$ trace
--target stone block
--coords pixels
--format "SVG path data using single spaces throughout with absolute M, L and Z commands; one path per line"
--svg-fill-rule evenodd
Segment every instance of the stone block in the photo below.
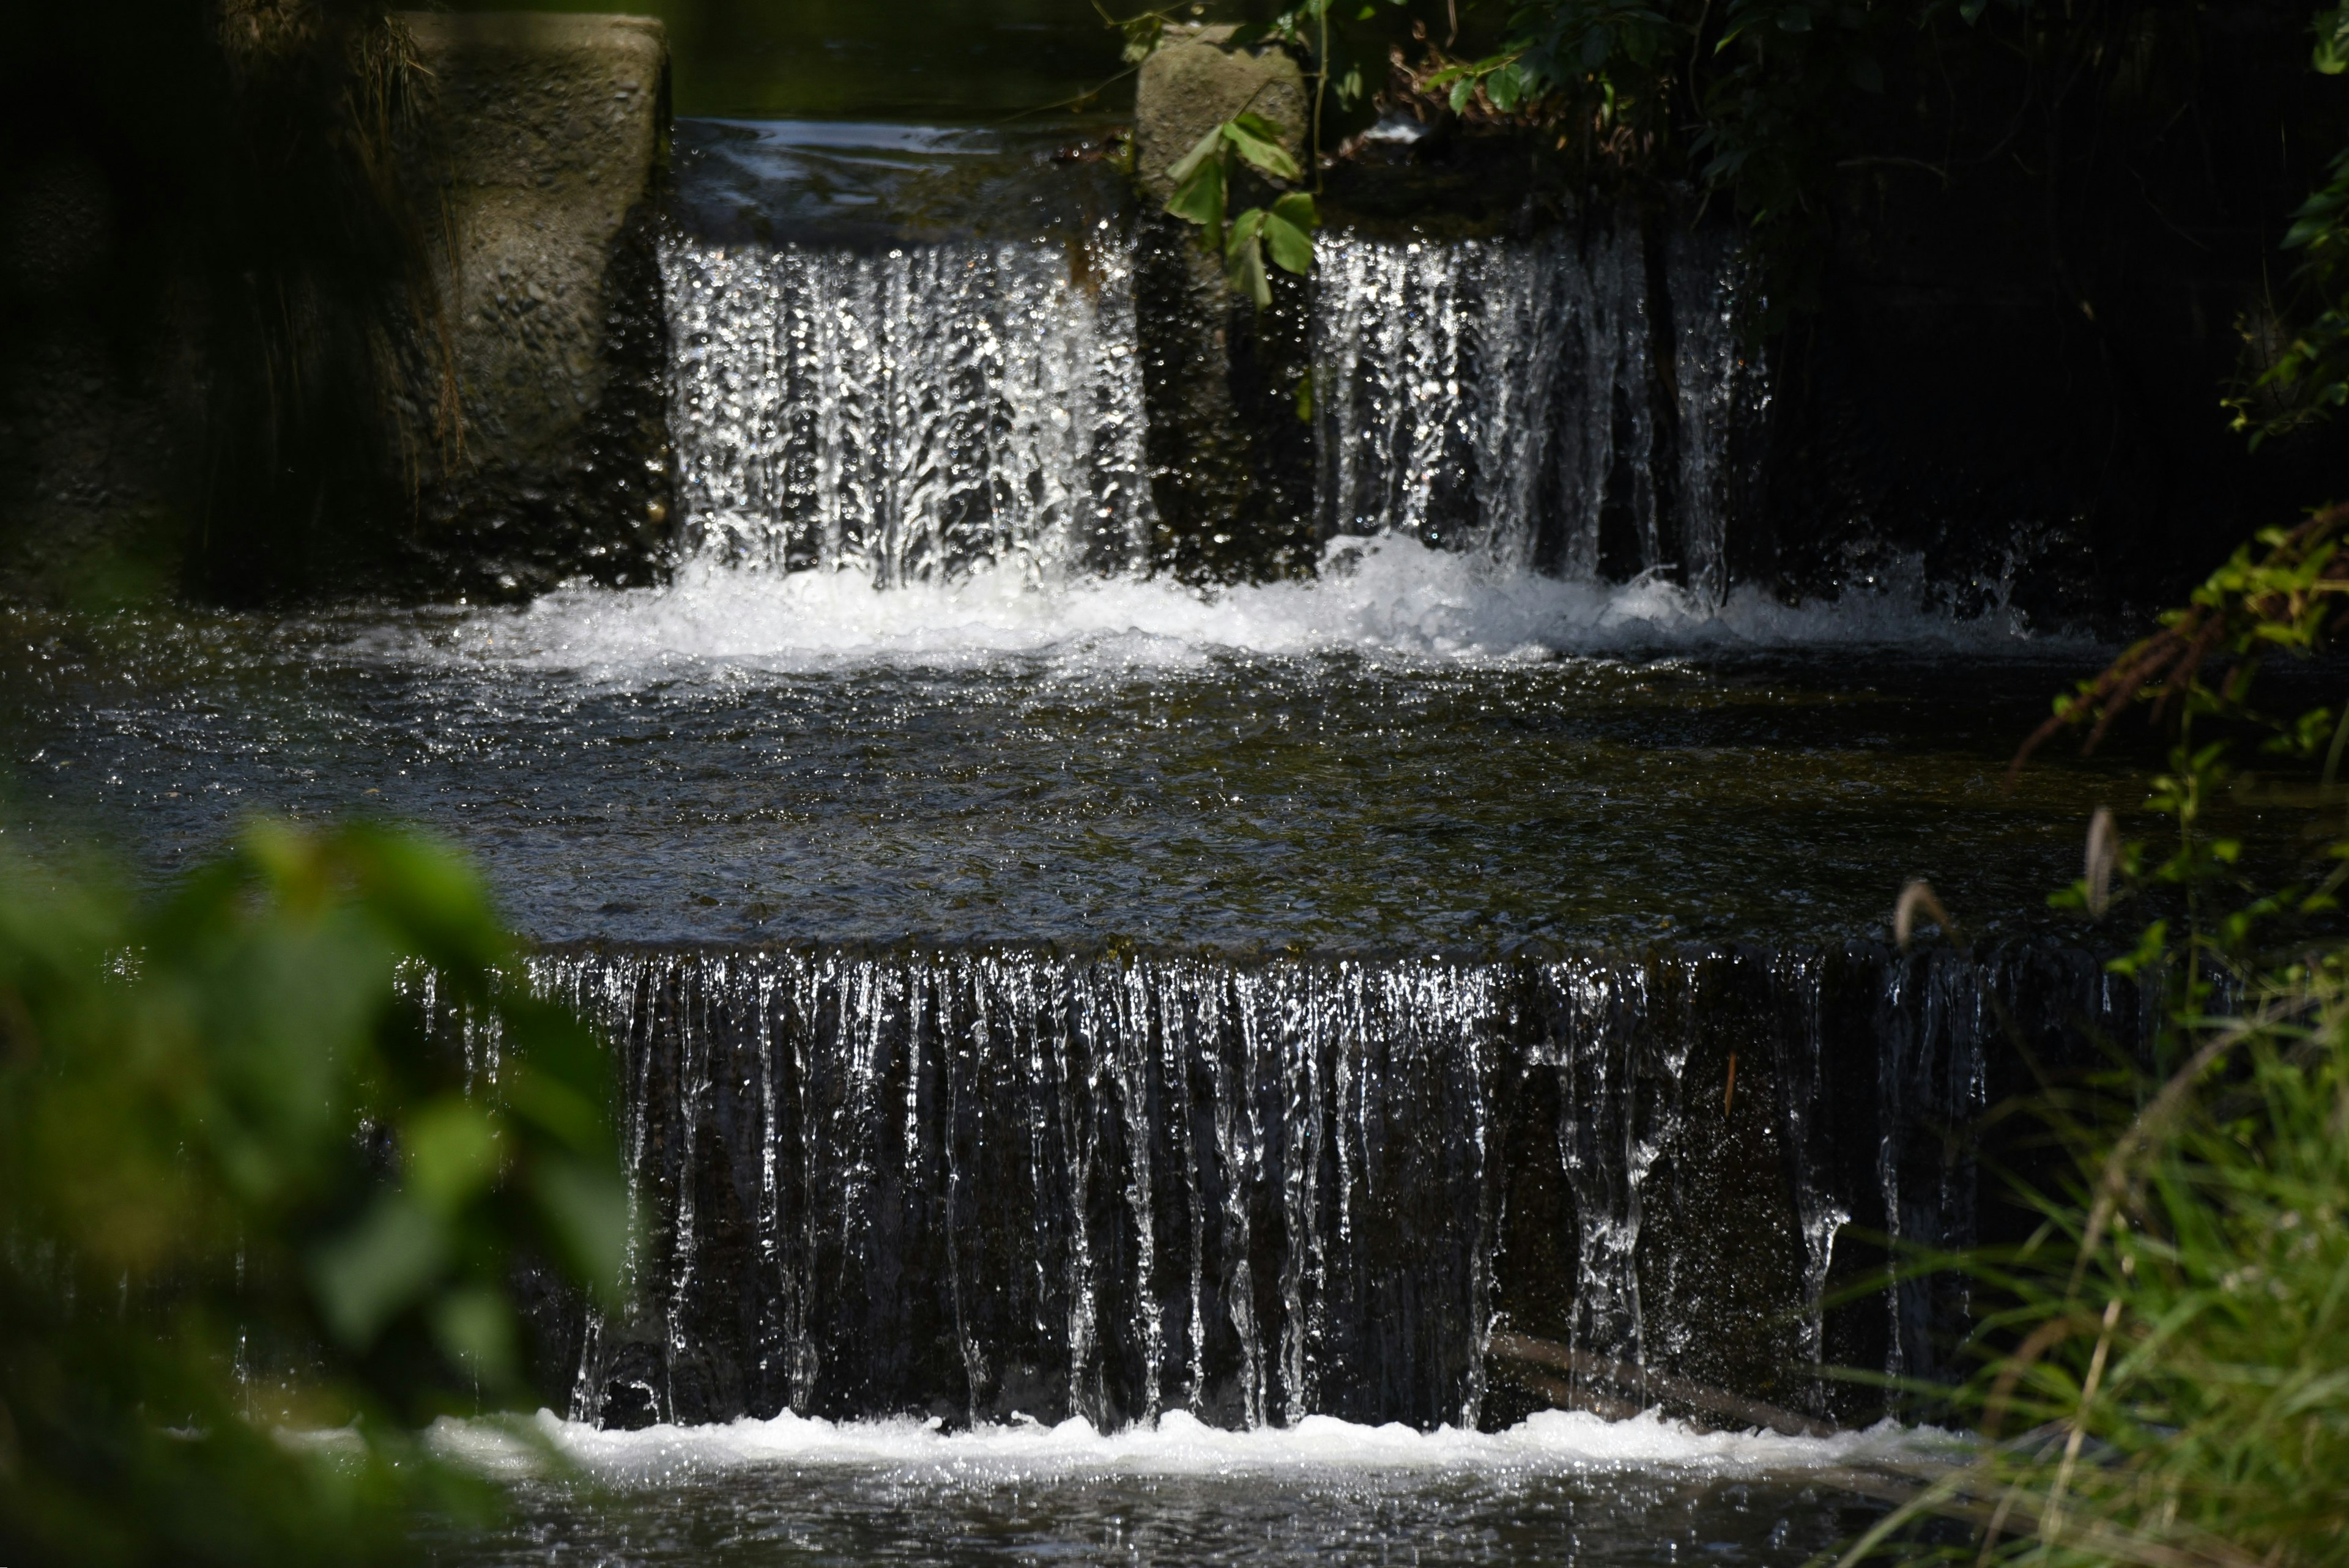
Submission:
M 1211 128 L 1245 111 L 1254 111 L 1282 129 L 1285 143 L 1302 165 L 1309 108 L 1304 76 L 1295 57 L 1279 46 L 1233 47 L 1234 26 L 1221 26 L 1176 29 L 1141 66 L 1135 92 L 1135 172 L 1143 189 L 1162 202 L 1173 191 L 1168 172 Z

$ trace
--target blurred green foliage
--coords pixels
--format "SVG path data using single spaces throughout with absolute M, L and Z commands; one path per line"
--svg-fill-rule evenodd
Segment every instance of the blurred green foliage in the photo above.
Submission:
M 410 1558 L 415 1511 L 478 1509 L 489 1494 L 433 1461 L 415 1434 L 421 1422 L 526 1398 L 517 1271 L 553 1270 L 607 1300 L 616 1285 L 629 1217 L 607 1110 L 609 1079 L 601 1044 L 572 1016 L 528 995 L 518 955 L 471 870 L 445 848 L 365 824 L 316 832 L 264 821 L 154 908 L 138 907 L 92 877 L 64 881 L 11 864 L 0 887 L 0 1562 L 77 1563 L 374 1562 Z M 493 1075 L 431 1031 L 416 984 L 429 969 L 442 1007 L 460 1008 L 497 1051 Z
M 2349 624 L 2349 509 L 2332 508 L 2244 547 L 2103 673 L 2064 696 L 2029 748 L 2066 728 L 2086 728 L 2090 746 L 2125 713 L 2145 707 L 2176 724 L 2167 770 L 2150 779 L 2146 810 L 2167 825 L 2168 843 L 2119 839 L 2104 812 L 2091 827 L 2084 877 L 2054 900 L 2096 921 L 2149 901 L 2168 907 L 2108 966 L 2158 990 L 2164 1020 L 2148 1059 L 2124 1059 L 2076 1081 L 2053 1081 L 2027 1107 L 2070 1157 L 2058 1181 L 2020 1191 L 2038 1227 L 2023 1244 L 1919 1263 L 1966 1273 L 1977 1289 L 1979 1374 L 1951 1396 L 1980 1429 L 1973 1457 L 1912 1496 L 1846 1555 L 2074 1568 L 2290 1568 L 2339 1562 L 2349 1546 L 2349 950 L 2339 934 L 2340 890 L 2349 879 L 2349 792 L 2341 783 L 2349 708 L 2273 714 L 2256 706 L 2257 678 L 2266 662 L 2332 652 Z M 2304 875 L 2279 884 L 2246 873 L 2238 842 L 2210 831 L 2211 808 L 2228 799 L 2306 816 Z M 1909 1528 L 1931 1514 L 1966 1525 L 1962 1541 L 1921 1547 Z M 2256 737 L 2261 763 L 2251 770 L 2240 748 Z
M 2278 323 L 2283 330 L 2282 348 L 2242 392 L 2229 400 L 2237 429 L 2249 435 L 2254 449 L 2268 438 L 2321 422 L 2349 403 L 2349 148 L 2334 158 L 2325 181 L 2298 211 L 2282 245 L 2300 258 Z M 2313 21 L 2313 65 L 2323 76 L 2349 73 L 2349 5 L 2319 12 Z

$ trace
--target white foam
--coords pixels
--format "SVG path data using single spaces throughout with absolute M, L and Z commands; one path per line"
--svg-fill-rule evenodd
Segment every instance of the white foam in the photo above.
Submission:
M 602 1430 L 541 1412 L 523 1431 L 494 1421 L 440 1421 L 430 1436 L 444 1453 L 493 1473 L 526 1474 L 538 1467 L 543 1445 L 606 1482 L 636 1486 L 745 1468 L 855 1469 L 985 1486 L 1096 1475 L 1214 1476 L 1486 1473 L 1525 1476 L 1630 1470 L 1752 1476 L 1920 1460 L 1950 1450 L 1950 1434 L 1890 1424 L 1825 1438 L 1797 1438 L 1761 1432 L 1703 1432 L 1651 1413 L 1612 1422 L 1585 1412 L 1547 1411 L 1503 1431 L 1485 1433 L 1449 1428 L 1423 1431 L 1398 1424 L 1370 1427 L 1317 1415 L 1288 1428 L 1234 1432 L 1208 1427 L 1185 1411 L 1167 1412 L 1154 1422 L 1105 1434 L 1076 1418 L 1055 1426 L 1029 1422 L 951 1432 L 910 1419 L 835 1422 L 793 1415 L 699 1427 L 658 1426 L 637 1431 Z
M 1196 590 L 1161 577 L 1119 576 L 1048 582 L 1013 563 L 880 591 L 856 571 L 770 572 L 689 560 L 666 586 L 632 590 L 566 586 L 523 608 L 475 611 L 398 651 L 479 663 L 581 671 L 624 679 L 719 666 L 797 671 L 873 665 L 956 667 L 1035 657 L 1077 668 L 1182 666 L 1219 655 L 1295 655 L 1346 652 L 1392 664 L 1489 664 L 1633 652 L 1876 645 L 2015 652 L 2049 647 L 2002 614 L 1963 621 L 1919 608 L 1916 583 L 1790 607 L 1749 586 L 1710 607 L 1657 576 L 1614 586 L 1503 572 L 1476 556 L 1432 549 L 1402 537 L 1333 540 L 1318 579 Z

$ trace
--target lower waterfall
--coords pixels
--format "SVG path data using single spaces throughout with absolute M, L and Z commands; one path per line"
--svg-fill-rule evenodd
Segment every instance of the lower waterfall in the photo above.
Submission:
M 619 1047 L 626 1151 L 640 1209 L 626 1315 L 605 1322 L 568 1308 L 543 1325 L 576 1418 L 623 1426 L 776 1415 L 937 1417 L 955 1423 L 1082 1416 L 1106 1430 L 1175 1409 L 1231 1429 L 1290 1424 L 1309 1415 L 1473 1428 L 1562 1400 L 1604 1410 L 1676 1403 L 1692 1385 L 1814 1416 L 1864 1416 L 1874 1396 L 1823 1378 L 1823 1365 L 1928 1377 L 1949 1371 L 1963 1293 L 1919 1280 L 1838 1306 L 1822 1303 L 1900 1248 L 1969 1244 L 1982 1230 L 1973 1122 L 2018 1084 L 2019 1053 L 1992 1043 L 2000 1009 L 2041 1061 L 2079 1060 L 2088 1041 L 2139 1038 L 2138 993 L 2082 954 L 2018 946 L 1990 955 L 1730 946 L 1627 958 L 1325 960 L 818 949 L 554 950 L 535 961 L 536 984 L 606 1027 Z M 1492 1352 L 1529 1341 L 1568 1356 L 1565 1376 Z M 494 1078 L 494 1044 L 467 1037 L 478 1068 Z

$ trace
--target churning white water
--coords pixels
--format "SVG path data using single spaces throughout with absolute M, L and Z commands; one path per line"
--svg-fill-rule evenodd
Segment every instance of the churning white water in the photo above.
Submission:
M 688 560 L 667 586 L 632 591 L 570 586 L 518 610 L 482 610 L 429 634 L 443 656 L 595 672 L 622 681 L 711 664 L 786 671 L 874 664 L 955 668 L 1016 655 L 1048 658 L 1079 669 L 1191 665 L 1219 654 L 1295 655 L 1347 653 L 1402 665 L 1533 662 L 1561 655 L 1889 644 L 1977 652 L 2046 650 L 2052 642 L 2000 614 L 1963 621 L 1919 604 L 1921 575 L 1832 602 L 1789 607 L 1750 585 L 1711 605 L 1660 575 L 1613 585 L 1505 570 L 1486 559 L 1392 536 L 1331 540 L 1317 579 L 1203 589 L 1138 573 L 1040 580 L 1023 563 L 985 564 L 956 575 L 883 588 L 862 568 L 788 572 Z
M 947 1431 L 939 1423 L 902 1419 L 835 1422 L 792 1414 L 700 1427 L 658 1426 L 636 1431 L 605 1430 L 543 1411 L 520 1430 L 502 1422 L 442 1419 L 430 1435 L 441 1452 L 496 1473 L 526 1473 L 542 1466 L 545 1448 L 610 1484 L 646 1485 L 712 1471 L 776 1466 L 882 1470 L 978 1489 L 1097 1476 L 1389 1476 L 1504 1472 L 1528 1475 L 1668 1469 L 1721 1477 L 1775 1475 L 1878 1464 L 1916 1464 L 1956 1451 L 1950 1434 L 1890 1423 L 1826 1438 L 1795 1438 L 1760 1432 L 1706 1432 L 1651 1413 L 1612 1422 L 1585 1412 L 1542 1411 L 1503 1431 L 1481 1432 L 1446 1427 L 1426 1432 L 1399 1424 L 1368 1426 L 1315 1415 L 1288 1427 L 1237 1432 L 1209 1427 L 1185 1412 L 1170 1411 L 1153 1422 L 1105 1434 L 1080 1418 L 1051 1425 L 1025 1421 Z

